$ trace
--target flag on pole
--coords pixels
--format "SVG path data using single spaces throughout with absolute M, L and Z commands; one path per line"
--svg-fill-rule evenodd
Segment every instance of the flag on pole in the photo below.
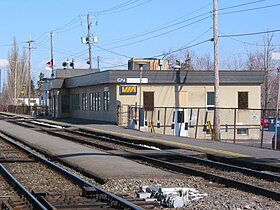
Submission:
M 52 59 L 45 64 L 48 66 L 53 66 L 53 59 Z

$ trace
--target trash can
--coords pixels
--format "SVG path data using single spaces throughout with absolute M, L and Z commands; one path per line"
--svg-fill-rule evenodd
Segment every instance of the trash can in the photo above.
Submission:
M 268 131 L 270 131 L 274 132 L 275 130 L 275 120 L 276 122 L 275 118 L 270 118 L 269 120 L 269 124 Z M 277 127 L 280 127 L 280 120 L 278 117 L 277 123 Z
M 277 126 L 277 137 L 275 141 L 275 133 L 274 136 L 272 138 L 272 147 L 274 150 L 275 146 L 275 142 L 276 144 L 276 149 L 280 149 L 280 127 Z
M 268 131 L 273 131 L 271 132 L 275 131 L 275 118 L 270 118 L 269 120 L 269 124 Z

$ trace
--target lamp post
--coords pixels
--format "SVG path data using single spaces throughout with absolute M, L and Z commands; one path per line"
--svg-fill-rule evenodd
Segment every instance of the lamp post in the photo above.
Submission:
M 144 124 L 144 110 L 141 108 L 142 104 L 142 77 L 144 65 L 147 63 L 138 63 L 139 67 L 139 79 L 140 77 L 139 86 L 139 129 L 140 131 L 140 126 L 143 126 Z
M 179 104 L 179 90 L 180 78 L 180 74 L 181 66 L 177 64 L 173 67 L 173 68 L 175 72 L 175 102 L 174 119 L 174 128 L 175 136 L 180 136 L 180 132 L 178 120 Z

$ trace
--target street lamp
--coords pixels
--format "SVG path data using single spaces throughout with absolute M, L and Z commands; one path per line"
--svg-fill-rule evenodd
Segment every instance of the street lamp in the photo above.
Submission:
M 140 79 L 139 84 L 140 82 L 139 87 L 139 129 L 140 131 L 140 126 L 143 126 L 144 124 L 144 111 L 141 107 L 142 103 L 142 72 L 145 64 L 146 66 L 146 63 L 138 63 L 139 67 L 139 77 Z
M 175 136 L 180 136 L 180 129 L 178 120 L 179 110 L 179 90 L 180 78 L 180 74 L 181 66 L 177 64 L 173 66 L 173 68 L 175 72 L 175 78 L 176 76 L 175 83 L 175 90 L 174 88 L 175 94 L 175 101 L 174 118 L 174 131 Z

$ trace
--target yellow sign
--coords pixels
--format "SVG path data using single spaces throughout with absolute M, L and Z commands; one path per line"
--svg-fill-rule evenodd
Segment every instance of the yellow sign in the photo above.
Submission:
M 121 85 L 120 88 L 120 95 L 136 95 L 137 93 L 137 86 L 135 85 Z

